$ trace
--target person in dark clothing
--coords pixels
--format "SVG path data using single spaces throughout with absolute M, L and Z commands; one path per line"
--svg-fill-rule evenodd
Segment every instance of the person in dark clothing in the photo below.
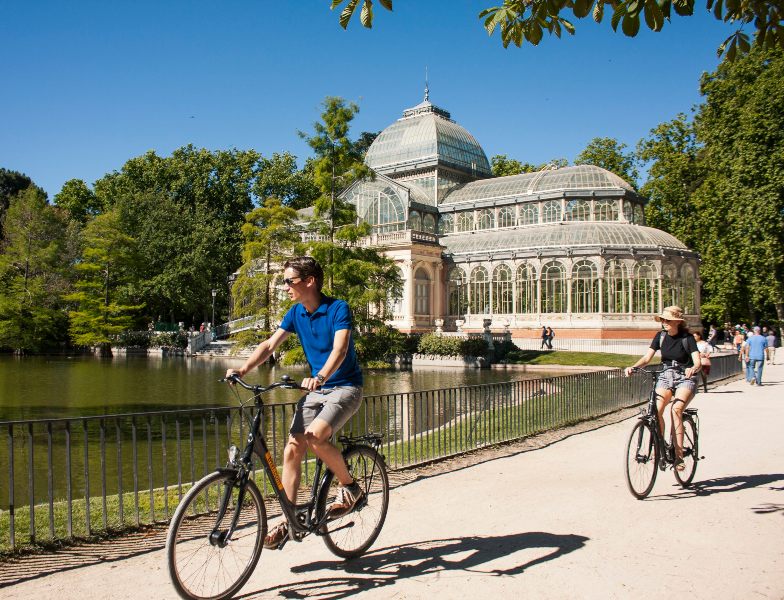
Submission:
M 549 349 L 553 350 L 552 341 L 555 335 L 554 331 L 552 327 L 547 327 L 547 334 L 546 336 L 548 350 Z
M 661 351 L 662 363 L 665 367 L 656 382 L 656 392 L 659 396 L 657 408 L 660 431 L 664 435 L 665 425 L 663 414 L 666 407 L 672 401 L 671 419 L 675 442 L 676 470 L 685 470 L 683 459 L 683 412 L 695 394 L 697 387 L 697 377 L 702 368 L 701 358 L 695 339 L 689 332 L 684 319 L 682 308 L 675 306 L 669 306 L 664 309 L 661 315 L 657 315 L 655 319 L 662 324 L 663 330 L 656 333 L 648 350 L 632 367 L 628 367 L 625 371 L 628 377 L 634 368 L 647 365 L 657 351 Z
M 547 344 L 547 335 L 548 335 L 546 326 L 542 326 L 541 338 L 541 342 L 540 349 L 542 349 L 546 348 Z

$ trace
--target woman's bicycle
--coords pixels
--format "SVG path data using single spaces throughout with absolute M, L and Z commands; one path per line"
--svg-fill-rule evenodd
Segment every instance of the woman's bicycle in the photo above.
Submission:
M 661 370 L 637 367 L 633 370 L 645 373 L 651 380 L 651 390 L 646 408 L 642 412 L 629 437 L 625 459 L 625 471 L 629 490 L 638 499 L 645 499 L 653 488 L 659 468 L 663 471 L 669 466 L 674 468 L 676 460 L 674 449 L 674 429 L 669 443 L 664 440 L 663 433 L 659 431 L 659 425 L 657 413 L 657 401 L 660 397 L 656 392 L 656 381 Z M 697 410 L 688 408 L 683 412 L 683 452 L 684 470 L 673 469 L 677 481 L 684 487 L 689 486 L 695 475 L 698 461 L 700 460 L 698 442 L 699 426 Z
M 305 504 L 292 504 L 285 495 L 279 473 L 260 427 L 264 403 L 263 395 L 277 388 L 302 389 L 288 376 L 266 387 L 246 384 L 237 374 L 223 381 L 237 384 L 252 392 L 255 410 L 244 450 L 230 446 L 228 465 L 209 474 L 194 484 L 179 504 L 170 522 L 166 543 L 167 564 L 172 583 L 181 597 L 188 599 L 226 599 L 237 593 L 250 577 L 259 560 L 267 530 L 267 517 L 263 497 L 254 479 L 253 456 L 257 455 L 273 488 L 288 526 L 288 536 L 279 547 L 292 539 L 298 542 L 311 533 L 322 536 L 329 550 L 344 559 L 362 555 L 376 540 L 385 521 L 389 498 L 389 482 L 384 458 L 379 451 L 382 435 L 372 433 L 356 437 L 341 436 L 342 452 L 350 473 L 363 489 L 364 495 L 350 513 L 332 518 L 327 508 L 335 498 L 338 484 L 332 472 L 325 468 L 321 460 L 317 460 L 309 498 Z

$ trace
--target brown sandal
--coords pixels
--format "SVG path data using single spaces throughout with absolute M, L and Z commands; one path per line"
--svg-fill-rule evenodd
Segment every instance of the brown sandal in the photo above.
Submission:
M 263 544 L 264 548 L 273 550 L 279 548 L 284 540 L 286 540 L 288 536 L 288 527 L 286 522 L 284 521 L 273 527 L 271 531 L 265 536 Z

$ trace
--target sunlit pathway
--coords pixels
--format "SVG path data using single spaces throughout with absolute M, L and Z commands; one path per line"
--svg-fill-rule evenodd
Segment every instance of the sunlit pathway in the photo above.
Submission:
M 539 450 L 517 454 L 415 482 L 392 490 L 389 518 L 376 545 L 364 558 L 346 564 L 332 556 L 318 538 L 287 546 L 283 552 L 264 552 L 257 571 L 238 597 L 247 598 L 346 598 L 361 592 L 363 598 L 481 598 L 488 597 L 569 598 L 784 598 L 784 441 L 779 424 L 784 416 L 784 366 L 765 366 L 764 386 L 752 388 L 740 380 L 699 395 L 693 406 L 701 410 L 701 452 L 707 459 L 699 464 L 695 490 L 681 490 L 671 472 L 661 473 L 649 500 L 637 501 L 627 491 L 622 470 L 625 441 L 632 424 L 632 419 L 569 438 Z M 68 570 L 15 584 L 0 591 L 3 599 L 174 598 L 160 550 L 121 560 Z

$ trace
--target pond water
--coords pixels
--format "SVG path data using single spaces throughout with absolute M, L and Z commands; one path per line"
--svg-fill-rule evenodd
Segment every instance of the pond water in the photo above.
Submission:
M 119 356 L 108 359 L 80 356 L 16 357 L 0 355 L 0 421 L 21 419 L 70 417 L 199 407 L 236 406 L 236 398 L 226 385 L 218 382 L 228 368 L 242 365 L 241 360 L 226 358 L 200 358 Z M 400 371 L 365 371 L 364 396 L 448 388 L 545 376 L 476 369 L 441 368 Z M 302 367 L 262 366 L 246 378 L 249 382 L 266 384 L 288 373 L 296 379 L 304 377 L 306 372 Z M 283 392 L 272 398 L 272 402 L 291 402 L 299 396 L 295 391 Z

